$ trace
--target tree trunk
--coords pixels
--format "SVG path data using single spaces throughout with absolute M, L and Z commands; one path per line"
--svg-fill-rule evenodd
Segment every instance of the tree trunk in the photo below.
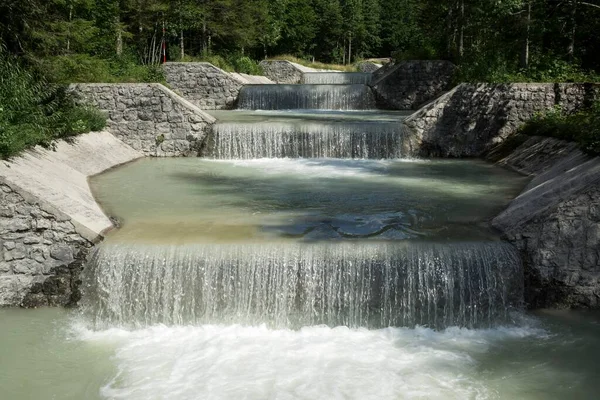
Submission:
M 123 51 L 123 41 L 121 28 L 119 23 L 117 23 L 117 29 L 116 48 L 116 52 L 117 56 L 121 56 Z
M 453 23 L 453 7 L 449 7 L 446 24 L 447 37 L 449 38 L 447 44 L 446 52 L 448 57 L 452 59 L 453 54 L 453 50 L 456 43 L 456 30 Z
M 69 21 L 67 33 L 66 50 L 67 53 L 71 52 L 70 51 L 70 46 L 71 30 L 73 11 L 73 5 L 71 1 L 69 4 L 69 17 L 68 21 Z
M 350 33 L 349 36 L 349 45 L 348 60 L 348 64 L 352 64 L 352 33 Z
M 525 32 L 523 44 L 523 48 L 521 54 L 520 64 L 521 68 L 526 69 L 529 67 L 530 47 L 530 38 L 531 22 L 532 4 L 532 0 L 529 0 L 526 5 L 527 9 L 525 20 Z
M 184 34 L 183 29 L 181 29 L 180 32 L 180 59 L 183 60 L 185 56 L 184 36 Z
M 464 39 L 465 17 L 465 9 L 464 0 L 460 0 L 460 10 L 459 33 L 458 54 L 460 59 L 462 59 L 464 54 Z
M 209 44 L 208 46 L 207 30 L 206 19 L 203 19 L 202 30 L 202 52 L 205 57 L 208 55 L 208 50 Z
M 572 62 L 574 59 L 575 51 L 575 47 L 576 23 L 577 9 L 579 0 L 572 0 L 571 4 L 572 4 L 571 12 L 570 16 L 571 28 L 569 42 L 567 49 L 567 56 L 568 60 Z

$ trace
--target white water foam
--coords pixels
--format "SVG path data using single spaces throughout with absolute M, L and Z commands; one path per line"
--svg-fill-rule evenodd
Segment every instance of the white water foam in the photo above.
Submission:
M 420 162 L 428 162 L 423 160 L 408 159 L 378 160 L 336 159 L 311 159 L 271 158 L 260 158 L 262 159 L 238 160 L 211 160 L 211 162 L 227 163 L 237 167 L 252 168 L 263 172 L 270 175 L 293 174 L 302 175 L 310 179 L 321 177 L 380 177 L 385 176 L 389 168 L 396 163 L 401 162 L 413 163 Z
M 254 327 L 206 325 L 202 326 L 173 327 L 159 326 L 133 331 L 114 329 L 96 332 L 78 326 L 77 336 L 86 342 L 117 347 L 114 358 L 119 371 L 100 393 L 107 399 L 169 399 L 173 400 L 212 399 L 486 399 L 495 397 L 484 380 L 477 372 L 477 357 L 504 341 L 547 336 L 546 332 L 536 327 L 519 327 L 478 330 L 451 328 L 438 332 L 423 328 L 412 329 L 390 328 L 379 330 L 318 327 L 306 327 L 300 330 L 273 330 L 263 326 Z

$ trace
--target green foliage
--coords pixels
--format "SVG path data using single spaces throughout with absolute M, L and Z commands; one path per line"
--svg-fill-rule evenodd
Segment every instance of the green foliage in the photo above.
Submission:
M 584 152 L 593 155 L 600 155 L 600 102 L 596 102 L 592 107 L 568 114 L 559 108 L 535 115 L 532 119 L 519 129 L 519 133 L 527 135 L 533 135 L 553 137 L 558 139 L 578 142 Z
M 45 146 L 50 146 L 55 139 L 66 138 L 87 132 L 100 130 L 104 128 L 106 120 L 104 116 L 96 110 L 77 106 L 64 86 L 58 86 L 49 84 L 41 77 L 37 75 L 29 69 L 24 68 L 16 59 L 0 50 L 0 158 L 6 158 L 16 154 L 29 147 L 39 144 Z
M 159 65 L 144 65 L 140 64 L 132 57 L 124 56 L 107 59 L 83 54 L 73 54 L 71 55 L 49 57 L 39 60 L 40 66 L 46 73 L 49 79 L 53 82 L 64 84 L 69 83 L 97 83 L 102 82 L 111 83 L 126 82 L 130 83 L 143 82 L 164 82 L 164 78 L 162 70 Z
M 533 63 L 526 69 L 520 69 L 515 65 L 510 65 L 503 59 L 478 58 L 466 60 L 463 64 L 459 66 L 459 71 L 456 77 L 456 82 L 482 82 L 499 83 L 522 82 L 600 82 L 600 75 L 593 71 L 584 71 L 579 66 L 560 59 L 556 57 L 545 56 L 545 57 L 534 58 Z
M 263 71 L 258 62 L 246 56 L 243 56 L 238 53 L 233 53 L 225 56 L 219 55 L 214 55 L 199 57 L 193 57 L 187 56 L 181 61 L 186 62 L 207 62 L 227 72 L 235 72 L 253 75 L 263 75 Z
M 394 56 L 395 60 L 418 59 L 447 59 L 460 66 L 459 80 L 500 82 L 519 81 L 597 81 L 600 68 L 600 0 L 520 0 L 486 1 L 464 0 L 138 0 L 3 0 L 0 4 L 0 39 L 10 53 L 41 61 L 57 82 L 80 81 L 142 82 L 163 80 L 157 67 L 162 60 L 163 44 L 167 49 L 169 61 L 200 59 L 212 62 L 225 70 L 260 73 L 254 60 L 265 59 L 275 54 L 288 54 L 301 59 L 336 65 L 351 65 L 362 58 Z
M 358 72 L 358 68 L 356 64 L 349 65 L 333 64 L 329 63 L 315 62 L 307 60 L 290 55 L 281 55 L 269 58 L 269 60 L 284 60 L 292 62 L 308 67 L 316 69 L 333 70 L 349 72 Z
M 262 69 L 257 62 L 246 56 L 244 56 L 234 59 L 234 67 L 236 72 L 253 75 L 262 75 L 263 73 Z

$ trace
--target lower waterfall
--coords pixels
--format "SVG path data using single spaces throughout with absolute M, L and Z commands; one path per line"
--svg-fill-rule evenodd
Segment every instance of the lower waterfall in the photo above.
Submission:
M 517 251 L 512 246 L 499 242 L 443 244 L 417 243 L 401 244 L 388 242 L 328 244 L 306 244 L 285 242 L 269 244 L 226 244 L 222 245 L 154 246 L 131 244 L 103 244 L 93 256 L 85 277 L 83 309 L 98 328 L 121 326 L 142 327 L 156 324 L 179 325 L 212 323 L 267 324 L 274 327 L 298 327 L 319 324 L 376 328 L 392 326 L 423 326 L 442 328 L 450 326 L 487 327 L 507 321 L 510 312 L 521 305 L 523 274 Z

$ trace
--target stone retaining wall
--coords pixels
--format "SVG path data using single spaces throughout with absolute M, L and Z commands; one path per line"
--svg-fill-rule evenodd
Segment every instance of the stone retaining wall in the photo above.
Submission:
M 358 63 L 358 70 L 361 72 L 369 73 L 373 73 L 383 67 L 383 64 L 379 64 L 371 61 L 365 61 Z
M 378 100 L 378 104 L 380 108 L 401 110 L 416 109 L 425 103 L 434 99 L 448 89 L 456 68 L 453 64 L 447 61 L 403 61 L 377 70 L 373 77 L 371 85 Z
M 412 131 L 420 148 L 419 155 L 426 157 L 434 156 L 449 157 L 477 157 L 501 143 L 519 127 L 537 113 L 558 106 L 566 110 L 572 110 L 590 103 L 596 98 L 600 98 L 600 85 L 574 84 L 532 84 L 461 84 L 406 119 L 405 123 Z
M 79 301 L 79 274 L 88 249 L 102 238 L 102 233 L 113 226 L 95 201 L 87 182 L 88 176 L 96 174 L 114 166 L 139 158 L 142 154 L 132 149 L 106 132 L 85 134 L 68 143 L 60 140 L 56 145 L 56 151 L 36 147 L 9 161 L 0 161 L 0 306 L 19 305 L 27 307 L 50 305 L 70 305 Z
M 108 114 L 108 130 L 118 138 L 135 149 L 149 156 L 189 156 L 198 155 L 201 146 L 215 119 L 162 85 L 158 84 L 75 84 L 70 88 L 82 99 L 80 100 L 91 104 L 104 111 Z
M 535 177 L 522 193 L 510 206 L 493 220 L 492 224 L 504 234 L 504 238 L 514 244 L 521 251 L 524 261 L 526 281 L 525 285 L 526 303 L 531 308 L 600 308 L 600 158 L 592 158 L 582 153 L 575 144 L 549 138 L 531 137 L 498 163 Z
M 303 71 L 297 67 L 297 65 L 288 61 L 282 60 L 263 60 L 260 64 L 265 75 L 272 81 L 278 84 L 301 84 L 303 77 Z
M 167 82 L 170 87 L 179 94 L 201 109 L 206 110 L 233 109 L 235 105 L 240 90 L 243 85 L 249 83 L 239 77 L 228 73 L 216 67 L 209 63 L 199 62 L 201 63 L 167 63 L 163 66 Z

